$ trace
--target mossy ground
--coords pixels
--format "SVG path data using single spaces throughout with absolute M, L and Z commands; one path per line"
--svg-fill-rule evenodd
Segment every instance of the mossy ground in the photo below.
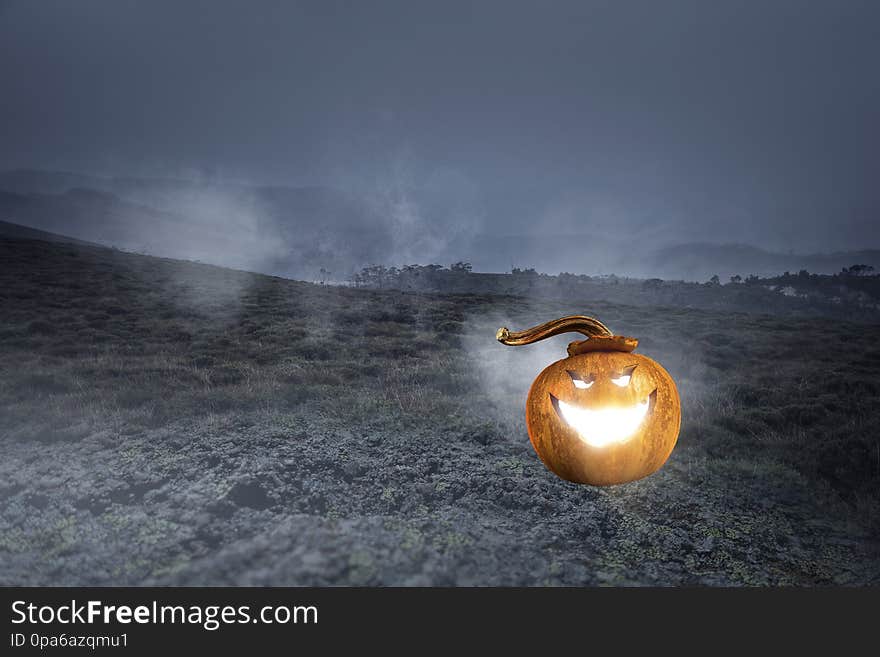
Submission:
M 20 240 L 0 240 L 0 584 L 573 584 L 875 584 L 880 582 L 880 326 L 677 308 L 639 308 L 581 299 L 554 301 L 506 296 L 412 294 L 326 287 L 95 248 Z M 642 338 L 639 350 L 661 362 L 677 380 L 683 399 L 683 424 L 678 446 L 664 469 L 642 481 L 601 490 L 562 482 L 543 467 L 528 444 L 523 415 L 527 386 L 542 367 L 564 354 L 565 338 L 525 348 L 507 349 L 493 341 L 498 325 L 520 328 L 573 312 L 595 315 L 618 332 Z

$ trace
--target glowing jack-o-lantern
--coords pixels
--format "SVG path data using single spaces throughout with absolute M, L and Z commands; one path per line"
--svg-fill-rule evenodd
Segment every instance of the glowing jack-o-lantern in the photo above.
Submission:
M 666 462 L 676 443 L 681 421 L 680 398 L 674 382 L 664 368 L 651 359 L 633 352 L 638 343 L 636 339 L 614 335 L 602 322 L 586 316 L 569 316 L 519 332 L 500 328 L 495 337 L 506 346 L 525 345 L 566 332 L 577 332 L 587 336 L 586 340 L 572 342 L 568 348 L 568 357 L 551 364 L 540 373 L 531 386 L 526 405 L 526 421 L 531 443 L 543 463 L 559 477 L 574 482 L 595 485 L 619 484 L 642 478 L 656 471 Z

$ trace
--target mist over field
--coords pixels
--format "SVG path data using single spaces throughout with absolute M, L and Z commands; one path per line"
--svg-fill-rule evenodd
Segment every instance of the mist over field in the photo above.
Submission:
M 359 270 L 372 265 L 397 266 L 469 262 L 477 272 L 509 272 L 515 267 L 555 275 L 561 273 L 704 281 L 715 275 L 726 281 L 732 276 L 777 276 L 786 271 L 830 274 L 857 263 L 880 268 L 880 249 L 865 248 L 871 242 L 855 241 L 851 250 L 829 252 L 827 241 L 822 252 L 769 251 L 760 244 L 678 241 L 685 237 L 642 230 L 631 232 L 619 222 L 584 222 L 581 232 L 569 221 L 558 224 L 537 219 L 523 234 L 511 233 L 512 228 L 492 226 L 491 213 L 470 190 L 462 191 L 457 180 L 432 180 L 423 188 L 401 176 L 365 191 L 327 187 L 273 187 L 174 179 L 115 178 L 39 171 L 17 170 L 0 172 L 0 220 L 136 252 L 185 259 L 308 280 L 349 281 Z

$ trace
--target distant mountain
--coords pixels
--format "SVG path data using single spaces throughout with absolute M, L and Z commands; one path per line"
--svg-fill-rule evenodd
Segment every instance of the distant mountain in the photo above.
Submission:
M 423 258 L 433 261 L 449 240 L 442 222 L 431 220 L 444 211 L 440 204 L 415 208 L 404 199 L 352 194 L 326 187 L 251 186 L 162 179 L 110 178 L 55 172 L 19 170 L 0 173 L 0 189 L 15 194 L 18 198 L 0 200 L 0 218 L 156 255 L 200 260 L 222 265 L 293 277 L 312 278 L 323 268 L 342 280 L 367 264 L 416 262 Z
M 771 277 L 789 271 L 793 273 L 805 269 L 813 273 L 835 273 L 856 263 L 872 265 L 880 271 L 880 250 L 849 251 L 825 254 L 787 254 L 769 251 L 750 245 L 736 244 L 686 243 L 656 249 L 634 242 L 617 239 L 599 234 L 539 235 L 478 235 L 464 243 L 454 245 L 462 259 L 472 262 L 478 271 L 510 271 L 512 267 L 532 267 L 541 272 L 552 274 L 563 272 L 592 275 L 614 274 L 638 278 L 661 278 L 669 280 L 706 281 L 716 274 L 725 282 L 733 275 Z
M 103 245 L 162 256 L 211 262 L 244 269 L 259 268 L 266 263 L 256 256 L 266 252 L 257 233 L 237 232 L 199 223 L 189 218 L 127 201 L 107 192 L 88 189 L 74 188 L 60 194 L 20 194 L 0 191 L 0 221 Z
M 275 274 L 311 278 L 322 268 L 344 277 L 367 263 L 388 261 L 393 240 L 389 225 L 370 204 L 328 187 L 255 187 L 163 179 L 107 178 L 64 173 L 19 170 L 0 173 L 0 210 L 0 219 L 135 251 L 178 258 L 191 259 Z
M 672 246 L 654 252 L 647 264 L 647 269 L 659 278 L 682 278 L 686 280 L 706 280 L 715 274 L 727 281 L 731 275 L 771 277 L 787 271 L 794 273 L 804 270 L 814 273 L 836 273 L 854 264 L 868 264 L 880 270 L 880 250 L 849 251 L 824 254 L 788 254 L 772 252 L 750 245 L 736 244 L 689 243 Z
M 25 194 L 0 191 L 0 219 L 13 223 L 41 230 L 107 245 L 123 242 L 131 244 L 133 235 L 141 226 L 144 231 L 151 229 L 160 230 L 173 220 L 152 209 L 132 204 L 110 194 L 89 189 L 73 188 L 59 194 Z
M 733 275 L 766 277 L 805 269 L 814 273 L 834 273 L 854 264 L 869 264 L 880 270 L 880 250 L 805 255 L 774 253 L 752 245 L 691 243 L 659 247 L 603 230 L 573 234 L 546 232 L 524 235 L 481 233 L 473 218 L 455 208 L 456 199 L 422 190 L 382 194 L 359 194 L 326 187 L 256 186 L 170 179 L 112 178 L 58 172 L 15 170 L 0 173 L 0 220 L 90 241 L 155 255 L 194 260 L 296 278 L 315 279 L 322 269 L 333 273 L 326 277 L 342 281 L 366 265 L 443 264 L 464 260 L 472 263 L 476 271 L 509 271 L 516 266 L 553 274 L 564 272 L 593 275 L 612 274 L 641 278 L 704 281 L 717 274 L 724 282 Z

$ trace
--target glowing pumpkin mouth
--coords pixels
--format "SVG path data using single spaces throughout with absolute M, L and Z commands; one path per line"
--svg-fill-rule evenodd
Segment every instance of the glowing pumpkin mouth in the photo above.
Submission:
M 550 393 L 551 401 L 559 416 L 570 426 L 575 429 L 582 440 L 592 447 L 603 447 L 617 443 L 624 443 L 635 434 L 645 418 L 653 409 L 656 398 L 656 389 L 644 401 L 628 407 L 591 409 L 577 406 L 563 402 Z

